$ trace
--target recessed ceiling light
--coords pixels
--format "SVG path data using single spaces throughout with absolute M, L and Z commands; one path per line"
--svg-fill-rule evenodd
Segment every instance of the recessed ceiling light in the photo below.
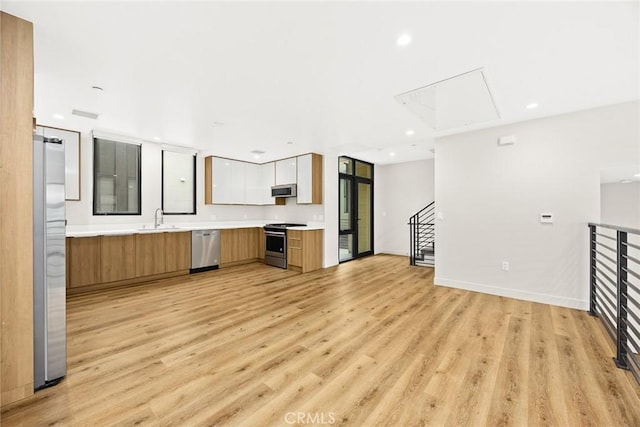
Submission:
M 621 182 L 619 183 L 626 184 L 633 182 L 633 180 L 629 179 L 623 179 L 619 181 Z
M 405 33 L 401 35 L 397 38 L 396 43 L 399 46 L 406 46 L 410 44 L 412 40 L 411 36 L 410 35 Z
M 535 103 L 531 103 L 527 105 L 526 106 L 527 109 L 534 109 L 538 107 L 539 105 L 540 104 L 533 102 Z
M 390 151 L 389 156 L 393 156 L 392 157 L 396 155 L 396 153 L 395 152 L 391 152 Z
M 260 157 L 260 155 L 256 154 L 254 154 L 253 157 L 255 159 L 259 159 Z
M 157 136 L 152 137 L 155 139 L 153 140 L 160 141 L 161 139 L 161 138 Z
M 407 136 L 411 136 L 415 134 L 415 131 L 412 129 L 407 129 L 405 132 L 405 133 Z
M 60 120 L 64 120 L 65 117 L 61 114 L 53 114 L 53 118 Z
M 633 176 L 636 177 L 640 178 L 640 173 L 638 173 Z

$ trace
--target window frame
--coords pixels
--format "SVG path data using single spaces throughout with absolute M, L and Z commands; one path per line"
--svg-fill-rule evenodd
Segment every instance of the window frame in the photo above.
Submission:
M 142 206 L 142 161 L 142 148 L 141 144 L 130 143 L 107 138 L 102 138 L 93 136 L 93 194 L 92 206 L 93 216 L 141 216 Z M 119 144 L 133 145 L 138 147 L 137 171 L 138 179 L 137 208 L 138 208 L 136 212 L 97 212 L 97 196 L 98 178 L 97 174 L 98 156 L 98 150 L 96 150 L 97 140 L 106 141 Z
M 192 154 L 193 160 L 193 203 L 192 212 L 169 212 L 165 211 L 164 205 L 165 201 L 165 187 L 164 183 L 165 171 L 165 155 L 164 157 L 165 152 L 179 153 L 188 155 L 190 153 L 180 153 L 180 152 L 167 149 L 162 149 L 161 152 L 161 208 L 163 212 L 163 215 L 197 215 L 197 170 L 196 172 L 197 164 L 197 153 Z

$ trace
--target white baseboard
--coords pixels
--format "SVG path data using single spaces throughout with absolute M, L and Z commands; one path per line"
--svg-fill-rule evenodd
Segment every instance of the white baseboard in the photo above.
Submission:
M 443 286 L 461 289 L 517 299 L 534 302 L 547 304 L 582 310 L 589 310 L 589 301 L 572 298 L 543 294 L 532 292 L 499 287 L 462 281 L 449 279 L 436 276 L 433 283 L 437 286 Z
M 381 251 L 376 251 L 376 254 L 388 254 L 393 255 L 404 256 L 408 257 L 409 256 L 407 252 L 400 251 L 386 250 L 379 250 Z

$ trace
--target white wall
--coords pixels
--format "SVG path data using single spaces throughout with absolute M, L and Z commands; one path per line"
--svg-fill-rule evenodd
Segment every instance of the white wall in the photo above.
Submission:
M 93 144 L 90 132 L 83 132 L 81 146 L 81 201 L 67 201 L 66 205 L 68 225 L 75 225 L 139 223 L 153 223 L 155 210 L 161 206 L 161 145 L 152 143 L 143 143 L 142 148 L 141 170 L 142 176 L 142 206 L 141 215 L 92 216 L 93 192 L 93 177 L 92 173 L 93 157 Z M 207 221 L 257 220 L 265 218 L 266 213 L 265 209 L 269 209 L 270 218 L 278 216 L 283 220 L 287 220 L 288 212 L 292 212 L 293 220 L 304 222 L 313 221 L 313 214 L 322 213 L 322 206 L 315 206 L 308 218 L 304 218 L 305 210 L 289 203 L 285 206 L 264 207 L 260 206 L 239 206 L 205 205 L 204 200 L 204 155 L 198 155 L 196 167 L 196 183 L 197 215 L 168 215 L 164 218 L 166 223 L 175 223 Z M 298 206 L 302 208 L 307 206 Z
M 603 183 L 601 186 L 601 223 L 632 228 L 640 228 L 640 182 L 625 183 Z
M 437 221 L 436 284 L 583 309 L 588 308 L 588 241 L 587 222 L 600 220 L 600 169 L 619 166 L 628 162 L 636 164 L 640 154 L 640 110 L 638 101 L 440 138 L 436 142 L 435 195 L 437 210 L 443 214 L 443 220 Z M 497 147 L 498 137 L 515 134 L 517 141 L 514 146 Z M 552 212 L 555 218 L 555 224 L 540 224 L 539 213 Z M 500 270 L 503 259 L 510 263 L 510 271 Z
M 410 216 L 414 214 L 434 200 L 434 159 L 429 159 L 389 165 L 378 165 L 375 169 L 374 195 L 375 211 L 374 221 L 375 231 L 375 253 L 386 253 L 409 256 L 409 228 L 407 224 Z

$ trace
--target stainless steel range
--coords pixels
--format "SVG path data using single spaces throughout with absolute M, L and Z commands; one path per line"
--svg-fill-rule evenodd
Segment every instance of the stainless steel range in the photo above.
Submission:
M 265 236 L 265 264 L 286 269 L 287 267 L 287 242 L 286 233 L 287 227 L 304 226 L 306 224 L 280 223 L 268 224 L 264 226 Z

